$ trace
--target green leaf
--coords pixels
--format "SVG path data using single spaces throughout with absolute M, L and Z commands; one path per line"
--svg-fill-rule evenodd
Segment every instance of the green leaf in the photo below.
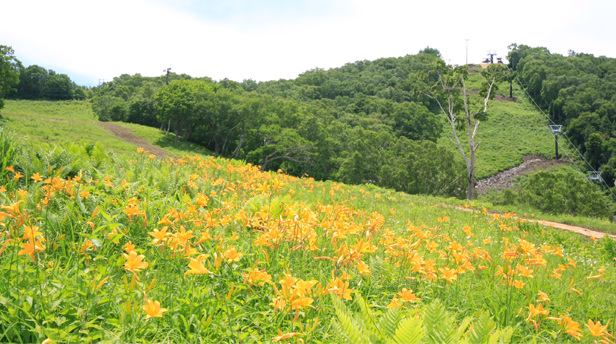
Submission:
M 423 321 L 421 317 L 415 316 L 406 317 L 399 322 L 398 327 L 395 332 L 394 338 L 397 343 L 402 344 L 410 344 L 419 343 L 423 338 L 425 334 L 423 325 Z
M 392 339 L 395 335 L 396 329 L 400 320 L 400 308 L 391 308 L 379 319 L 378 326 L 384 338 L 387 337 Z

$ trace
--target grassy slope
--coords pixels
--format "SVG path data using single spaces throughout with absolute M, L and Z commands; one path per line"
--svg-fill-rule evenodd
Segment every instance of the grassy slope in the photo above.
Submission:
M 12 244 L 0 258 L 0 266 L 8 266 L 16 259 L 23 270 L 18 279 L 8 267 L 0 269 L 0 289 L 4 298 L 0 313 L 9 323 L 24 327 L 22 341 L 41 341 L 47 337 L 64 342 L 72 341 L 147 342 L 268 342 L 278 333 L 299 332 L 306 342 L 336 342 L 331 325 L 333 314 L 328 290 L 333 290 L 330 279 L 349 273 L 348 287 L 367 298 L 379 315 L 402 288 L 412 289 L 422 300 L 419 307 L 439 298 L 461 318 L 489 311 L 501 326 L 515 326 L 514 342 L 565 342 L 573 339 L 560 331 L 557 323 L 542 316 L 540 333 L 526 320 L 528 304 L 536 304 L 539 290 L 548 294 L 552 302 L 544 305 L 554 317 L 566 314 L 582 324 L 590 318 L 605 322 L 614 315 L 614 267 L 601 252 L 602 242 L 595 244 L 579 236 L 505 218 L 463 212 L 444 204 L 441 198 L 398 194 L 372 186 L 350 186 L 329 182 L 322 183 L 259 171 L 222 159 L 193 160 L 183 165 L 142 158 L 130 162 L 125 158 L 83 176 L 101 181 L 109 175 L 109 183 L 81 183 L 79 188 L 91 194 L 80 200 L 60 191 L 40 210 L 43 182 L 30 183 L 23 209 L 40 219 L 40 229 L 50 244 L 38 257 L 46 273 L 41 275 L 28 255 L 16 256 L 21 247 Z M 289 309 L 290 295 L 284 296 L 288 302 L 283 311 L 276 311 L 270 303 L 279 295 L 271 285 L 249 285 L 244 276 L 256 267 L 268 273 L 279 291 L 285 274 L 319 283 L 309 295 L 314 302 L 299 313 Z M 215 274 L 183 276 L 190 262 L 181 253 L 152 245 L 150 231 L 163 228 L 157 221 L 177 218 L 179 222 L 168 226 L 176 234 L 185 227 L 196 237 L 188 239 L 199 253 L 210 254 L 204 265 Z M 436 262 L 438 268 L 459 266 L 448 248 L 452 240 L 462 244 L 464 252 L 485 249 L 492 259 L 472 258 L 473 269 L 460 274 L 455 281 L 427 280 L 424 275 L 410 270 L 411 257 L 416 255 Z M 534 277 L 514 277 L 524 284 L 518 289 L 507 285 L 496 275 L 499 268 L 527 264 L 523 256 L 506 261 L 503 254 L 522 243 L 522 239 L 535 244 L 548 266 L 531 266 Z M 141 282 L 131 282 L 132 273 L 125 271 L 122 247 L 130 241 L 150 265 L 137 274 Z M 376 251 L 359 253 L 372 272 L 361 277 L 356 262 L 344 249 L 354 249 L 361 239 L 371 242 Z M 146 320 L 142 308 L 146 287 L 148 300 L 156 300 L 169 311 L 160 318 Z M 236 262 L 215 265 L 213 256 L 227 250 L 230 245 L 245 255 Z M 577 262 L 576 268 L 565 266 L 562 278 L 550 278 L 555 268 L 569 264 L 569 257 Z M 0 205 L 15 204 L 18 196 L 0 193 Z M 131 205 L 140 207 L 145 215 L 126 218 Z M 255 244 L 259 238 L 279 238 L 272 247 Z M 201 193 L 211 197 L 206 206 L 193 208 Z M 606 268 L 603 279 L 583 280 L 596 273 L 603 264 Z M 39 334 L 27 325 L 43 323 L 44 332 Z M 315 238 L 318 251 L 310 251 L 306 242 Z M 88 239 L 101 243 L 99 250 L 88 248 Z M 21 293 L 4 293 L 5 289 L 15 288 L 20 281 Z M 19 341 L 17 331 L 7 331 L 9 340 Z M 444 255 L 426 247 L 433 240 Z M 196 244 L 203 232 L 212 235 L 200 245 Z M 545 245 L 562 249 L 566 254 L 561 257 Z M 593 340 L 583 325 L 585 344 Z M 413 304 L 407 304 L 404 313 L 413 314 Z M 17 220 L 6 218 L 8 229 Z M 581 296 L 571 291 L 571 280 Z M 108 235 L 112 228 L 123 234 Z M 464 226 L 469 226 L 473 236 L 465 232 Z
M 110 149 L 117 153 L 125 153 L 134 154 L 136 146 L 117 137 L 98 124 L 93 114 L 89 103 L 81 101 L 49 101 L 7 100 L 3 112 L 4 119 L 0 121 L 0 125 L 16 132 L 20 138 L 48 142 L 62 141 L 94 143 L 100 141 L 106 149 Z M 210 155 L 208 150 L 195 144 L 181 140 L 177 146 L 173 146 L 173 135 L 166 137 L 163 132 L 154 128 L 135 124 L 117 123 L 133 130 L 134 134 L 142 137 L 152 144 L 160 147 L 172 155 L 179 156 L 186 154 Z
M 538 155 L 550 158 L 554 156 L 554 141 L 553 137 L 546 128 L 547 120 L 534 108 L 525 106 L 526 99 L 519 99 L 515 102 L 503 102 L 495 100 L 490 102 L 488 111 L 490 115 L 489 120 L 480 124 L 477 135 L 477 141 L 483 141 L 477 152 L 476 159 L 476 176 L 480 179 L 494 175 L 501 171 L 520 165 L 523 161 L 523 155 Z M 477 91 L 480 85 L 481 76 L 477 73 L 470 73 L 468 87 L 472 90 Z M 446 136 L 451 134 L 451 128 L 446 126 L 445 133 L 439 142 L 455 148 Z M 509 84 L 501 84 L 497 94 L 509 97 Z M 463 146 L 466 141 L 465 131 L 461 136 Z M 478 96 L 472 96 L 473 100 L 480 101 Z M 517 92 L 514 88 L 514 97 Z
M 532 107 L 525 107 L 526 99 L 515 102 L 506 102 L 492 101 L 490 107 L 491 119 L 481 124 L 479 128 L 478 137 L 483 143 L 477 154 L 477 175 L 480 179 L 521 164 L 524 155 L 533 154 L 549 157 L 553 155 L 553 137 L 544 127 L 545 122 L 541 120 L 541 114 Z M 69 141 L 73 142 L 84 141 L 90 143 L 101 142 L 105 148 L 120 153 L 135 154 L 135 146 L 120 139 L 96 124 L 90 105 L 86 102 L 72 101 L 22 101 L 7 100 L 3 119 L 0 124 L 16 132 L 19 137 L 40 141 Z M 186 154 L 211 155 L 207 149 L 181 139 L 177 146 L 173 145 L 174 135 L 167 136 L 155 128 L 134 124 L 117 122 L 117 124 L 130 128 L 134 134 L 163 149 L 173 156 L 181 156 Z M 533 212 L 543 219 L 589 227 L 610 232 L 616 232 L 616 225 L 602 219 L 592 219 L 559 215 L 542 214 L 537 210 L 519 208 L 517 212 Z M 468 84 L 471 89 L 479 89 L 480 74 L 471 73 Z M 508 85 L 503 84 L 498 94 L 508 97 Z M 455 150 L 455 148 L 444 135 L 440 141 Z M 491 204 L 485 203 L 488 208 L 495 209 Z M 514 90 L 518 95 L 521 90 Z M 446 130 L 445 134 L 451 133 Z
M 178 144 L 174 146 L 174 136 L 171 132 L 167 137 L 164 132 L 154 128 L 137 124 L 130 123 L 116 122 L 118 124 L 131 129 L 135 135 L 142 137 L 152 144 L 160 147 L 172 155 L 179 157 L 186 154 L 208 156 L 213 154 L 206 148 L 182 139 L 178 139 Z

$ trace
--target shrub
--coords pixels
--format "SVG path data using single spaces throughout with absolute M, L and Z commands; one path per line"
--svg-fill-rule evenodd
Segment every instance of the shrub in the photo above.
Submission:
M 127 104 L 123 101 L 117 101 L 111 106 L 110 111 L 110 119 L 113 121 L 122 121 L 127 117 L 128 109 Z
M 606 218 L 614 216 L 614 201 L 604 193 L 599 185 L 589 182 L 583 174 L 569 166 L 562 166 L 547 170 L 536 171 L 526 175 L 517 182 L 515 188 L 486 194 L 486 198 L 495 204 L 505 205 L 522 204 L 528 205 L 545 213 L 577 215 Z

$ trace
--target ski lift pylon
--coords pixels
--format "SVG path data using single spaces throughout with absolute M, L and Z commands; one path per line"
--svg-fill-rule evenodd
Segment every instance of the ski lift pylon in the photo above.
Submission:
M 550 132 L 555 133 L 561 133 L 562 131 L 562 125 L 549 125 L 550 129 Z
M 593 181 L 600 181 L 602 180 L 601 176 L 602 172 L 600 171 L 587 171 L 588 175 L 588 180 Z

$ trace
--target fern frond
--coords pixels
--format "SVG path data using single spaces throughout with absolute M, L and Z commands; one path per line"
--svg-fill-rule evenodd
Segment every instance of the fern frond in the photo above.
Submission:
M 395 334 L 396 329 L 400 320 L 400 308 L 389 308 L 386 313 L 381 316 L 377 325 L 383 338 L 383 339 L 388 338 L 393 338 Z
M 403 344 L 412 344 L 419 343 L 423 338 L 425 334 L 423 324 L 423 320 L 419 317 L 406 317 L 400 321 L 397 328 L 395 332 L 394 338 L 396 343 Z
M 436 300 L 431 303 L 432 304 L 427 305 L 424 311 L 424 321 L 427 337 L 427 343 L 437 344 L 450 343 L 454 342 L 455 332 L 454 318 L 448 313 L 440 301 Z
M 331 323 L 334 331 L 334 337 L 336 340 L 336 342 L 350 342 L 350 339 L 346 336 L 345 332 L 342 328 L 339 321 L 334 318 Z
M 510 343 L 514 332 L 514 328 L 508 326 L 507 328 L 501 329 L 496 330 L 488 339 L 489 340 L 485 343 L 492 344 L 506 344 Z
M 460 343 L 464 341 L 465 333 L 473 318 L 469 316 L 463 319 L 463 320 L 458 326 L 455 333 L 453 340 L 455 342 Z M 468 342 L 475 344 L 476 342 L 469 340 Z
M 491 333 L 495 327 L 495 323 L 490 316 L 488 312 L 484 312 L 473 324 L 472 329 L 468 332 L 468 338 L 469 342 L 474 343 L 480 343 L 484 344 L 488 342 Z
M 380 332 L 376 325 L 377 323 L 375 317 L 368 304 L 358 291 L 354 296 L 356 302 L 359 306 L 361 311 L 360 314 L 365 326 L 368 331 L 367 336 L 371 338 L 377 337 L 381 337 Z
M 339 300 L 336 296 L 332 296 L 332 302 L 334 306 L 336 316 L 340 326 L 340 335 L 348 340 L 349 343 L 370 343 L 369 339 L 366 335 L 366 329 L 363 322 L 357 320 L 342 301 Z

